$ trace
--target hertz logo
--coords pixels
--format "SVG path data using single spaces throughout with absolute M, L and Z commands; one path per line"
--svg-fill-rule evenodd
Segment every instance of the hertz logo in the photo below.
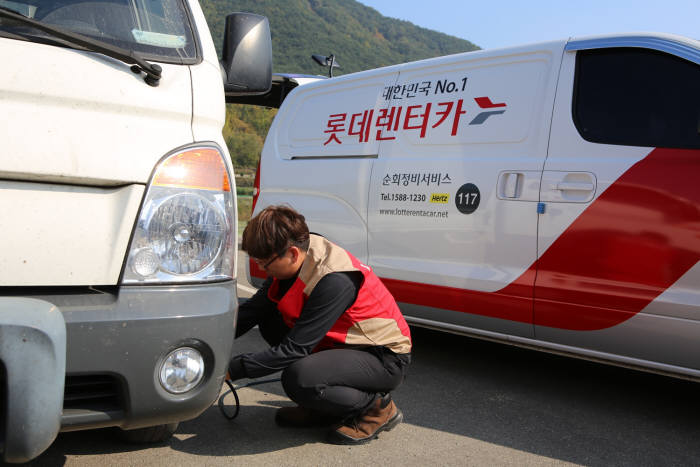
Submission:
M 445 204 L 449 202 L 449 194 L 447 193 L 432 193 L 431 195 L 430 202 L 432 203 Z

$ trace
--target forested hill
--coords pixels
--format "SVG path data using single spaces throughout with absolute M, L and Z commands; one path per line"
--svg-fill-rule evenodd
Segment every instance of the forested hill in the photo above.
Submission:
M 333 72 L 337 75 L 432 57 L 479 49 L 468 41 L 417 26 L 409 22 L 383 16 L 375 10 L 354 0 L 203 0 L 201 4 L 210 27 L 217 49 L 221 53 L 225 16 L 230 13 L 240 11 L 256 13 L 269 17 L 273 46 L 274 72 L 324 74 L 324 69 L 311 60 L 311 54 L 335 55 L 342 68 Z

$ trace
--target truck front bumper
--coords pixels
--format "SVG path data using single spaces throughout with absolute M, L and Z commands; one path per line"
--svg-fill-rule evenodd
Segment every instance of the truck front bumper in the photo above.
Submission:
M 59 430 L 63 397 L 66 347 L 66 329 L 63 317 L 57 307 L 45 301 L 19 297 L 0 297 L 0 461 L 11 462 L 26 462 L 43 452 L 54 440 Z
M 62 313 L 66 327 L 65 393 L 60 421 L 61 431 L 67 431 L 114 426 L 131 429 L 183 421 L 197 416 L 210 406 L 218 396 L 232 351 L 237 303 L 235 280 L 212 284 L 160 286 L 133 286 L 102 290 L 91 288 L 46 290 L 30 296 L 55 305 Z M 165 390 L 159 380 L 160 366 L 170 352 L 181 347 L 194 347 L 203 355 L 205 367 L 203 380 L 195 387 L 184 394 L 173 394 Z M 43 381 L 38 378 L 35 384 L 42 385 Z
M 194 418 L 210 406 L 218 396 L 232 351 L 237 303 L 235 281 L 214 284 L 181 286 L 146 286 L 120 287 L 117 294 L 64 295 L 59 305 L 66 322 L 67 334 L 66 385 L 61 431 L 65 431 L 106 426 L 118 426 L 129 429 L 176 422 Z M 204 356 L 204 378 L 194 389 L 182 394 L 171 394 L 159 382 L 160 366 L 170 352 L 183 346 L 196 348 Z

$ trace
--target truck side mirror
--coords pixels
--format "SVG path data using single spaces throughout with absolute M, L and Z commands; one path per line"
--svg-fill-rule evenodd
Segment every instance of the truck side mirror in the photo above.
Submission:
M 266 17 L 249 13 L 234 13 L 227 16 L 224 33 L 223 56 L 221 63 L 225 91 L 227 95 L 244 95 L 265 94 L 271 89 L 272 71 L 272 49 L 269 23 Z

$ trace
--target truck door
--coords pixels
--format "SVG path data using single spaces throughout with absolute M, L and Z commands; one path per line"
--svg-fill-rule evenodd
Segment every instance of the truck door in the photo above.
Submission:
M 541 185 L 541 198 L 546 208 L 539 218 L 538 267 L 535 295 L 536 338 L 576 347 L 655 362 L 699 368 L 700 302 L 700 190 L 697 183 L 700 170 L 700 52 L 691 50 L 683 57 L 648 48 L 616 46 L 614 41 L 597 50 L 595 41 L 569 43 L 563 62 L 555 105 L 550 146 Z M 680 44 L 666 43 L 681 51 Z
M 383 90 L 382 97 L 387 103 L 372 135 L 380 142 L 379 155 L 373 165 L 369 192 L 368 225 L 369 262 L 397 299 L 411 322 L 458 330 L 468 328 L 532 336 L 532 299 L 536 253 L 537 206 L 540 178 L 544 162 L 554 90 L 563 43 L 511 50 L 500 54 L 478 52 L 408 64 L 400 69 L 397 83 Z

